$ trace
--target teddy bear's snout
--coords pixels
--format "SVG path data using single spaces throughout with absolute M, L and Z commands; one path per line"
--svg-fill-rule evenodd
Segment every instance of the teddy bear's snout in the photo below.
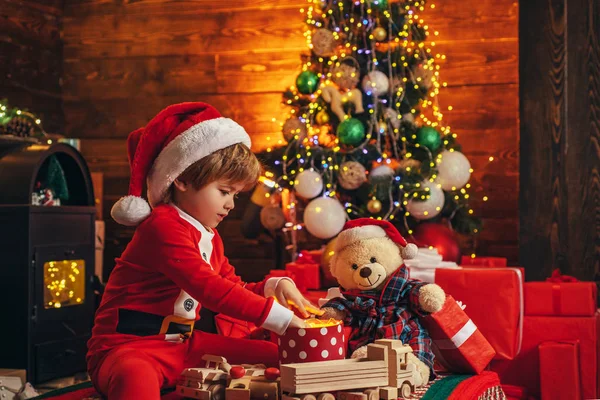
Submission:
M 360 276 L 364 278 L 365 278 L 369 277 L 372 273 L 372 272 L 371 268 L 367 267 L 363 267 L 360 271 Z

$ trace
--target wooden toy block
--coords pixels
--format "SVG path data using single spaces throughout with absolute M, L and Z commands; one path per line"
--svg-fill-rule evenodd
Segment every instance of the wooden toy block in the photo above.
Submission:
M 395 387 L 384 387 L 379 389 L 379 393 L 380 399 L 387 400 L 396 400 L 398 397 L 398 389 Z

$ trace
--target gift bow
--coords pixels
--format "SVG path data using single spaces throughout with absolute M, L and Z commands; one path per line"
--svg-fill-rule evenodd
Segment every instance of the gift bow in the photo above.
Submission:
M 559 269 L 557 267 L 552 273 L 551 277 L 546 279 L 547 282 L 559 283 L 568 282 L 577 282 L 580 281 L 576 278 L 572 276 L 566 275 L 562 275 Z

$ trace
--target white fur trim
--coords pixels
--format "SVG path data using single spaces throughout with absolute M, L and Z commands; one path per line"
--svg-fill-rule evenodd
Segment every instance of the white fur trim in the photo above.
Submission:
M 379 238 L 388 237 L 384 229 L 378 226 L 374 225 L 366 225 L 364 226 L 356 227 L 349 229 L 343 231 L 338 235 L 335 248 L 335 255 L 344 248 L 356 242 L 367 239 L 375 238 Z
M 195 125 L 183 132 L 170 142 L 160 153 L 155 160 L 147 178 L 148 194 L 149 201 L 152 206 L 159 204 L 163 199 L 168 189 L 175 179 L 191 165 L 202 158 L 216 151 L 241 142 L 250 148 L 251 140 L 245 129 L 231 119 L 221 117 L 202 122 Z
M 141 197 L 129 195 L 121 198 L 114 204 L 111 210 L 111 215 L 114 220 L 120 224 L 127 226 L 136 226 L 148 217 L 151 213 L 151 209 L 148 203 Z
M 294 313 L 290 310 L 276 302 L 273 302 L 271 309 L 266 319 L 261 327 L 276 333 L 276 334 L 281 335 L 286 331 L 293 317 Z
M 417 256 L 419 251 L 417 246 L 416 245 L 412 243 L 408 243 L 407 246 L 404 247 L 401 252 L 402 258 L 406 260 L 410 259 L 414 259 Z

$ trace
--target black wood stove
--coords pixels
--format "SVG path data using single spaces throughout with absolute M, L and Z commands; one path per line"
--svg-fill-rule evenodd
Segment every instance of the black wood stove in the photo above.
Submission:
M 95 310 L 93 287 L 94 261 L 94 226 L 95 214 L 93 188 L 89 171 L 83 158 L 77 150 L 67 144 L 23 144 L 0 145 L 0 305 L 2 346 L 0 352 L 0 368 L 27 369 L 27 379 L 34 384 L 85 370 L 86 342 L 89 338 Z M 50 174 L 57 176 L 67 194 L 61 194 L 60 206 L 45 206 L 32 204 L 53 204 L 43 197 L 45 180 L 51 180 Z

